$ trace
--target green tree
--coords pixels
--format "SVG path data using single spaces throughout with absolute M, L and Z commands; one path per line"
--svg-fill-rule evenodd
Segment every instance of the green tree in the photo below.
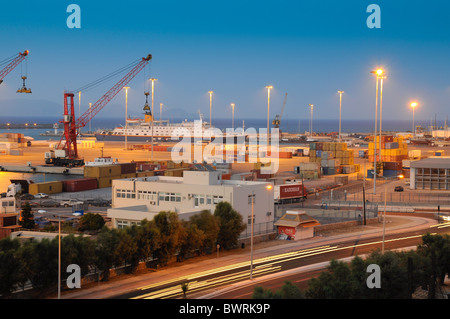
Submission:
M 168 212 L 162 211 L 155 216 L 153 220 L 156 228 L 160 239 L 160 245 L 154 251 L 154 257 L 156 258 L 159 265 L 165 265 L 169 262 L 170 258 L 174 257 L 181 245 L 182 233 L 182 225 L 175 212 Z
M 117 256 L 116 251 L 118 247 L 119 243 L 119 234 L 117 229 L 112 229 L 110 230 L 104 226 L 96 238 L 95 257 L 96 255 L 96 266 L 103 274 L 102 281 L 108 281 L 110 276 L 110 271 L 112 267 L 119 265 L 119 261 L 117 260 Z
M 260 286 L 256 286 L 253 292 L 252 299 L 304 299 L 305 297 L 302 291 L 295 285 L 290 281 L 284 281 L 283 286 L 278 290 L 274 292 L 269 289 L 266 289 Z
M 445 276 L 450 273 L 450 235 L 432 235 L 428 233 L 422 237 L 422 244 L 418 246 L 418 253 L 428 259 L 429 264 L 428 279 L 428 298 L 433 300 L 436 296 L 436 284 L 443 284 Z
M 101 229 L 105 224 L 105 222 L 103 218 L 100 214 L 86 213 L 80 218 L 79 223 L 78 230 L 81 231 L 96 231 Z
M 76 236 L 72 234 L 61 238 L 61 264 L 63 279 L 69 275 L 65 271 L 68 265 L 75 264 L 79 266 L 81 271 L 82 276 L 86 275 L 90 271 L 90 267 L 95 264 L 95 242 L 88 237 L 82 236 Z
M 214 212 L 214 216 L 218 218 L 219 227 L 219 231 L 217 239 L 217 243 L 224 249 L 229 249 L 233 248 L 237 246 L 239 236 L 243 230 L 245 230 L 246 226 L 243 222 L 242 216 L 236 211 L 232 207 L 230 203 L 226 202 L 221 202 L 217 204 Z
M 34 216 L 30 205 L 27 201 L 22 206 L 21 215 L 19 219 L 19 225 L 24 228 L 27 229 L 33 229 L 35 226 Z
M 197 251 L 197 252 L 201 250 L 204 241 L 206 237 L 204 232 L 202 230 L 198 229 L 197 225 L 190 222 L 183 222 L 182 225 L 183 225 L 182 229 L 180 233 L 180 239 L 181 241 L 179 253 L 177 257 L 177 261 L 181 261 L 185 258 Z
M 34 270 L 33 275 L 31 279 L 33 287 L 42 293 L 48 293 L 49 289 L 53 289 L 57 286 L 58 266 L 58 238 L 51 239 L 45 238 L 38 242 L 34 243 L 34 253 L 35 255 L 33 259 L 34 263 L 32 266 Z
M 16 253 L 20 245 L 19 241 L 16 239 L 12 240 L 9 238 L 5 238 L 0 241 L 0 294 L 5 297 L 10 297 L 19 279 L 19 261 L 16 257 Z
M 215 248 L 217 241 L 219 230 L 219 223 L 217 218 L 208 210 L 204 210 L 198 214 L 194 215 L 190 217 L 190 222 L 196 226 L 200 230 L 203 232 L 204 236 L 201 247 L 199 247 L 200 253 L 212 252 Z

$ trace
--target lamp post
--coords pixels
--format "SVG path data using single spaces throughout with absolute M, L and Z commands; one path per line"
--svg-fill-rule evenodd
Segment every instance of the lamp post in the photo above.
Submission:
M 212 124 L 212 95 L 214 92 L 212 91 L 207 92 L 209 93 L 210 97 L 210 120 L 209 125 L 211 128 Z
M 162 119 L 162 111 L 163 103 L 160 103 L 160 123 Z
M 250 263 L 250 280 L 253 280 L 253 252 L 254 232 L 254 210 L 255 196 L 254 189 L 252 189 L 245 187 L 241 185 L 236 186 L 238 187 L 245 188 L 251 192 L 251 242 Z M 272 191 L 272 185 L 268 183 L 265 188 L 270 191 L 271 189 Z
M 414 114 L 415 108 L 418 104 L 417 102 L 412 102 L 410 105 L 413 111 L 413 134 L 414 138 L 416 134 L 415 123 Z
M 270 90 L 273 89 L 273 86 L 266 86 L 268 94 L 268 105 L 267 122 L 267 138 L 269 143 L 269 136 L 270 130 L 269 125 L 270 109 Z
M 403 179 L 403 175 L 398 175 L 396 176 L 391 177 L 387 177 L 381 176 L 385 179 L 384 196 L 384 207 L 383 226 L 382 245 L 382 253 L 384 253 L 385 239 L 385 235 L 386 217 L 386 210 L 387 192 L 387 180 L 397 178 Z
M 340 100 L 339 117 L 339 142 L 341 142 L 341 118 L 342 102 L 342 93 L 343 95 L 344 91 L 338 91 L 338 92 L 340 96 Z
M 81 115 L 81 91 L 79 91 L 78 94 L 78 98 L 79 110 L 78 117 L 82 116 Z M 81 134 L 81 127 L 80 125 L 79 132 L 77 133 Z
M 232 111 L 232 127 L 234 131 L 234 117 L 235 103 L 231 103 Z
M 151 113 L 152 111 L 151 126 L 151 143 L 152 149 L 151 154 L 151 158 L 153 161 L 154 144 L 153 140 L 154 140 L 153 134 L 154 118 L 154 82 L 158 79 L 154 78 L 151 78 L 152 86 L 152 106 Z
M 129 87 L 124 87 L 125 91 L 125 102 L 126 100 L 125 107 L 125 149 L 127 149 L 127 141 L 128 127 L 127 114 L 128 96 L 128 91 Z
M 380 161 L 381 163 L 381 158 L 382 140 L 382 105 L 383 87 L 383 79 L 387 78 L 384 76 L 379 76 L 380 82 L 380 118 L 379 123 L 380 121 L 379 128 L 380 126 L 379 135 L 380 136 L 379 143 Z
M 378 112 L 378 104 L 379 88 L 378 79 L 383 75 L 384 71 L 382 69 L 378 69 L 370 72 L 376 75 L 376 99 L 375 118 L 374 139 L 374 171 L 373 175 L 374 181 L 374 185 L 373 194 L 376 195 L 376 183 L 377 161 L 377 140 Z M 381 135 L 380 137 L 380 156 L 381 154 Z
M 313 110 L 314 106 L 313 104 L 309 104 L 310 110 L 310 137 L 312 137 L 313 125 Z

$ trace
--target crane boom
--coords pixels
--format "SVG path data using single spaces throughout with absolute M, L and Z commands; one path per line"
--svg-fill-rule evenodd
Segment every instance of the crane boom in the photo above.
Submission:
M 64 124 L 64 133 L 56 149 L 65 149 L 66 158 L 73 164 L 78 159 L 77 142 L 77 136 L 80 128 L 84 127 L 91 119 L 117 95 L 120 91 L 125 86 L 148 64 L 152 57 L 151 53 L 148 56 L 144 58 L 137 64 L 118 82 L 83 114 L 79 118 L 77 121 L 75 120 L 74 103 L 74 93 L 68 92 L 64 92 L 64 116 L 62 121 L 59 121 Z M 65 138 L 65 143 L 63 146 L 62 142 Z
M 285 97 L 283 103 L 280 114 L 275 116 L 275 118 L 272 122 L 275 128 L 279 128 L 281 122 L 281 118 L 283 114 L 284 110 L 286 104 L 287 96 L 288 93 L 285 93 Z
M 4 68 L 0 71 L 0 84 L 2 83 L 4 78 L 17 66 L 22 62 L 29 53 L 28 49 L 27 51 L 26 49 L 23 53 L 19 52 L 19 54 Z

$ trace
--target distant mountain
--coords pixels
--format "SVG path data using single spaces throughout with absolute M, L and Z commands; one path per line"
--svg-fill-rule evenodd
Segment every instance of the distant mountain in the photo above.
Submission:
M 22 99 L 16 98 L 18 99 L 10 99 L 0 100 L 0 108 L 2 111 L 2 116 L 27 116 L 34 117 L 32 116 L 41 117 L 47 115 L 54 117 L 55 116 L 62 116 L 63 110 L 62 102 L 59 104 L 55 102 L 46 100 Z

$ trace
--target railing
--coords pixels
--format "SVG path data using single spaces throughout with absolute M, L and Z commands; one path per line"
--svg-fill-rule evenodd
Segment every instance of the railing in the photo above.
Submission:
M 276 228 L 274 225 L 274 221 L 270 222 L 262 223 L 255 223 L 253 228 L 253 236 L 262 235 L 268 234 L 276 232 Z M 246 230 L 240 234 L 239 239 L 247 238 L 251 237 L 251 226 L 252 225 L 248 224 Z

